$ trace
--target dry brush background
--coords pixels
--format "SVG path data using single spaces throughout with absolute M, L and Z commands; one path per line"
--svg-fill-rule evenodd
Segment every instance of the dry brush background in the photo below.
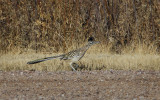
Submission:
M 93 35 L 96 39 L 102 43 L 93 47 L 88 52 L 91 56 L 87 55 L 81 63 L 82 67 L 85 66 L 86 70 L 97 69 L 154 69 L 159 70 L 160 60 L 160 55 L 159 57 L 160 49 L 160 4 L 159 0 L 22 0 L 0 0 L 0 52 L 1 54 L 0 59 L 1 70 L 33 69 L 42 70 L 60 70 L 52 66 L 66 66 L 63 62 L 57 65 L 57 61 L 54 61 L 46 63 L 42 63 L 41 66 L 37 65 L 30 66 L 26 65 L 27 61 L 41 57 L 53 55 L 57 55 L 57 53 L 63 53 L 79 47 L 85 44 L 88 37 Z

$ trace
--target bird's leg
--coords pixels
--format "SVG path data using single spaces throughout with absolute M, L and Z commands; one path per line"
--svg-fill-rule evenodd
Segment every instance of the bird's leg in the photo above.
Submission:
M 73 61 L 72 66 L 74 66 L 75 69 L 78 70 L 76 69 L 80 66 L 76 63 L 74 62 Z
M 76 63 L 73 63 L 75 64 L 75 69 L 76 69 L 80 66 Z
M 72 61 L 70 64 L 70 68 L 71 67 L 73 71 L 76 71 L 72 64 L 74 63 Z

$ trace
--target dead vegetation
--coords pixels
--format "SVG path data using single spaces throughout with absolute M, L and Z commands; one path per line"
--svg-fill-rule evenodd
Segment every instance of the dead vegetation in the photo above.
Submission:
M 35 53 L 53 53 L 63 53 L 75 49 L 84 44 L 89 36 L 93 36 L 99 41 L 101 41 L 101 43 L 98 47 L 93 49 L 90 54 L 94 54 L 98 52 L 105 55 L 108 54 L 122 54 L 122 59 L 124 55 L 124 60 L 128 70 L 131 66 L 128 64 L 127 59 L 133 59 L 131 55 L 136 54 L 140 54 L 136 58 L 138 59 L 142 57 L 145 63 L 145 56 L 148 62 L 151 60 L 150 64 L 142 66 L 149 66 L 153 67 L 151 58 L 156 58 L 155 69 L 159 69 L 157 67 L 159 63 L 156 57 L 159 53 L 160 47 L 160 7 L 160 2 L 157 0 L 140 0 L 129 0 L 125 1 L 121 0 L 99 0 L 101 1 L 93 0 L 67 0 L 45 0 L 47 1 L 39 0 L 30 1 L 26 0 L 21 1 L 13 0 L 15 1 L 7 0 L 1 0 L 0 3 L 0 53 L 3 54 L 0 61 L 1 67 L 5 63 L 4 58 L 6 60 L 12 55 L 13 55 L 10 59 L 16 57 L 21 59 L 15 53 L 21 54 L 32 59 L 32 57 L 28 57 Z M 109 58 L 104 57 L 102 61 L 99 65 L 105 65 L 104 62 Z M 112 65 L 117 68 L 120 64 L 118 62 L 117 65 Z M 99 63 L 94 63 L 96 67 L 96 65 Z M 113 60 L 118 58 L 109 59 Z M 24 66 L 24 63 L 20 65 Z M 84 64 L 87 66 L 92 66 L 88 65 Z M 105 64 L 108 66 L 108 63 Z M 135 64 L 132 65 L 135 66 Z
M 113 37 L 119 40 L 115 45 L 122 44 L 123 48 L 134 45 L 132 48 L 136 48 L 140 45 L 152 46 L 157 51 L 159 50 L 160 28 L 160 17 L 159 13 L 160 9 L 158 0 L 150 1 L 143 0 L 139 1 L 139 0 L 124 1 L 120 0 L 119 1 L 109 0 L 103 0 L 99 1 L 91 0 L 80 0 L 76 1 L 72 0 L 67 1 L 65 0 L 49 0 L 45 1 L 41 0 L 28 1 L 28 0 L 19 1 L 1 0 L 0 5 L 0 21 L 1 25 L 0 36 L 0 47 L 1 52 L 17 51 L 18 48 L 22 50 L 22 52 L 29 49 L 32 49 L 37 51 L 60 52 L 68 51 L 68 49 L 72 48 L 81 44 L 91 35 L 102 41 L 102 45 L 107 46 L 109 42 L 109 38 Z M 121 50 L 118 47 L 117 50 Z
M 159 55 L 147 54 L 128 54 L 122 55 L 114 54 L 96 53 L 97 54 L 87 52 L 87 54 L 77 63 L 79 66 L 79 68 L 77 70 L 83 71 L 81 70 L 108 70 L 112 69 L 121 70 L 140 70 L 138 69 L 145 70 L 160 70 L 160 66 L 159 68 L 160 62 L 160 57 Z M 33 60 L 50 56 L 59 55 L 57 54 L 50 54 L 34 53 L 31 53 L 27 54 L 10 54 L 2 55 L 0 58 L 0 70 L 10 71 L 15 70 L 13 71 L 20 70 L 30 70 L 49 71 L 63 71 L 67 70 L 67 71 L 71 70 L 69 63 L 70 62 L 64 61 L 59 60 L 61 59 L 56 59 L 32 65 L 28 65 L 27 62 Z

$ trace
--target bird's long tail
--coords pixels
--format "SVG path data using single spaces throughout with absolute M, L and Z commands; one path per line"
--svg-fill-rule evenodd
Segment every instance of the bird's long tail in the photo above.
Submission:
M 64 57 L 64 55 L 59 55 L 61 56 L 56 56 L 48 57 L 40 59 L 35 59 L 37 60 L 27 62 L 27 64 L 34 64 L 38 63 L 49 60 L 53 59 L 60 58 L 60 59 Z

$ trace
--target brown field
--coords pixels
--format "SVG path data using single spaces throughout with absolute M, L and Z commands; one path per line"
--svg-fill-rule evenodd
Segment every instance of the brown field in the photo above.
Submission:
M 158 71 L 144 71 L 140 70 L 136 71 L 114 70 L 105 70 L 103 71 L 84 71 L 76 72 L 76 73 L 72 71 L 53 72 L 35 71 L 18 71 L 4 72 L 0 71 L 0 99 L 4 99 L 6 100 L 10 99 L 15 100 L 63 100 L 117 100 L 159 100 L 160 98 L 160 72 Z
M 94 99 L 125 100 L 160 100 L 160 87 L 160 32 L 160 4 L 159 0 L 32 0 L 34 1 L 26 0 L 0 0 L 0 99 L 57 99 L 55 100 L 64 99 Z M 78 48 L 86 44 L 89 36 L 93 36 L 96 40 L 102 42 L 90 48 L 82 59 L 78 63 L 79 65 L 78 72 L 72 72 L 67 61 L 61 61 L 58 59 L 48 61 L 33 65 L 26 65 L 28 61 L 51 56 L 62 54 Z

